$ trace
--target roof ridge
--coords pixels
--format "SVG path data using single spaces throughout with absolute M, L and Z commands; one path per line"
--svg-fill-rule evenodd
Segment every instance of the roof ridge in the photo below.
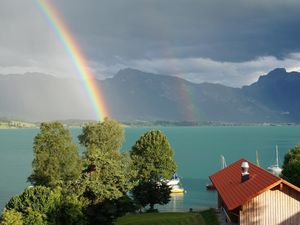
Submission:
M 274 187 L 283 182 L 283 179 L 276 176 L 272 174 L 268 171 L 256 165 L 250 161 L 243 158 L 241 158 L 223 169 L 216 172 L 209 177 L 216 188 L 228 209 L 231 210 L 241 205 L 252 198 L 253 198 L 265 191 Z M 244 182 L 241 182 L 241 166 L 242 162 L 249 162 L 249 167 L 250 179 Z

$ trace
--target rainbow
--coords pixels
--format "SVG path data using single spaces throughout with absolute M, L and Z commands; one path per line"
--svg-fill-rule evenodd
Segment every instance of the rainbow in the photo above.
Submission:
M 39 9 L 46 18 L 62 43 L 64 47 L 68 53 L 75 67 L 78 72 L 79 78 L 83 85 L 87 93 L 95 111 L 96 116 L 98 121 L 102 121 L 106 116 L 107 118 L 109 114 L 102 94 L 97 86 L 96 80 L 89 67 L 84 56 L 81 51 L 78 45 L 67 28 L 58 12 L 49 0 L 35 0 Z
M 177 86 L 178 92 L 180 96 L 180 102 L 186 107 L 182 107 L 182 113 L 184 114 L 187 121 L 199 121 L 202 116 L 198 109 L 197 108 L 196 104 L 193 103 L 196 102 L 197 102 L 196 94 L 195 94 L 193 89 L 188 88 L 188 87 L 185 83 L 178 79 L 177 82 Z

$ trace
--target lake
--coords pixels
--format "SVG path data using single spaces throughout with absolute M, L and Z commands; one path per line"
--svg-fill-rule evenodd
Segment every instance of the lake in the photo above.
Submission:
M 244 158 L 254 162 L 256 158 L 256 150 L 258 150 L 261 166 L 265 168 L 274 163 L 275 159 L 275 145 L 278 145 L 280 161 L 282 163 L 284 155 L 288 150 L 300 142 L 300 126 L 225 126 L 221 127 L 170 127 L 148 128 L 125 128 L 125 142 L 121 151 L 129 150 L 138 138 L 145 132 L 152 129 L 160 129 L 166 134 L 175 153 L 175 158 L 178 167 L 177 172 L 182 179 L 183 185 L 187 192 L 183 195 L 172 195 L 171 202 L 167 205 L 159 208 L 162 210 L 171 211 L 186 211 L 190 208 L 197 209 L 201 209 L 209 207 L 215 207 L 217 198 L 214 192 L 206 191 L 205 186 L 209 181 L 208 176 L 220 169 L 220 155 L 224 155 L 227 163 L 227 165 L 241 158 Z M 0 129 L 0 211 L 4 207 L 8 200 L 13 196 L 20 193 L 29 185 L 26 181 L 31 172 L 31 164 L 33 157 L 32 147 L 34 136 L 38 133 L 39 129 Z M 70 130 L 74 138 L 74 142 L 78 143 L 77 138 L 82 129 L 75 128 Z

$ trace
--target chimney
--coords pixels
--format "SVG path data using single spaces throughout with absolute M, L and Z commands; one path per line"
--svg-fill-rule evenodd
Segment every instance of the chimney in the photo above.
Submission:
M 241 177 L 241 181 L 242 183 L 248 180 L 249 180 L 250 177 L 249 172 L 249 166 L 248 162 L 242 162 L 241 169 L 242 170 Z

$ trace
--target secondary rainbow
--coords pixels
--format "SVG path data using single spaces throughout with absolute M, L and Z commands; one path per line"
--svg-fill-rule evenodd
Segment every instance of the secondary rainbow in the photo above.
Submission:
M 87 63 L 85 58 L 80 49 L 78 45 L 67 28 L 58 12 L 49 0 L 35 0 L 39 8 L 50 24 L 52 28 L 59 38 L 74 64 L 78 72 L 79 77 L 86 91 L 95 111 L 97 119 L 98 120 L 102 121 L 104 117 L 109 117 L 108 111 L 105 104 L 104 98 L 101 92 L 97 86 L 96 81 Z

